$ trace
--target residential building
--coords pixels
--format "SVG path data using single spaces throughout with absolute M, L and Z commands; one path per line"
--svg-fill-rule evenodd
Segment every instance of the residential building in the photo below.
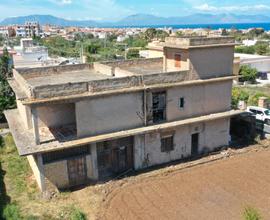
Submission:
M 22 37 L 26 38 L 30 37 L 39 36 L 41 35 L 41 31 L 40 26 L 38 22 L 27 22 L 23 25 L 17 25 L 16 30 L 16 36 L 18 37 Z
M 87 183 L 92 183 L 109 179 L 133 170 L 137 170 L 194 156 L 228 146 L 229 140 L 230 117 L 240 112 L 231 110 L 231 91 L 233 78 L 234 39 L 229 37 L 207 38 L 184 38 L 168 37 L 165 42 L 163 50 L 163 58 L 144 59 L 76 65 L 21 69 L 14 70 L 14 77 L 8 81 L 16 94 L 18 108 L 4 112 L 8 122 L 20 155 L 27 156 L 40 189 L 44 191 L 52 184 L 62 189 Z

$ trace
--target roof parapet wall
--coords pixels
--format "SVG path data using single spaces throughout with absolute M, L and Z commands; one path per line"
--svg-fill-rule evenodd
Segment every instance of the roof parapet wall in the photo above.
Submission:
M 54 66 L 47 67 L 29 68 L 20 68 L 16 70 L 23 78 L 27 80 L 28 79 L 41 76 L 46 76 L 51 75 L 60 74 L 66 71 L 74 71 L 92 68 L 92 65 L 88 64 L 74 64 L 76 65 L 72 65 Z
M 71 95 L 78 94 L 83 94 L 88 92 L 92 93 L 97 92 L 101 92 L 111 90 L 115 90 L 134 87 L 141 87 L 150 85 L 159 84 L 178 82 L 184 81 L 189 79 L 189 71 L 182 71 L 180 72 L 172 72 L 156 74 L 146 75 L 140 75 L 115 78 L 99 80 L 94 80 L 89 82 L 77 83 L 73 83 L 57 85 L 52 85 L 40 86 L 33 88 L 33 98 L 37 99 L 40 98 L 49 98 L 54 97 Z
M 189 38 L 173 37 L 167 37 L 165 40 L 165 45 L 167 44 L 171 45 L 187 47 L 202 46 L 214 45 L 229 44 L 233 44 L 235 43 L 235 39 L 232 37 L 193 37 Z

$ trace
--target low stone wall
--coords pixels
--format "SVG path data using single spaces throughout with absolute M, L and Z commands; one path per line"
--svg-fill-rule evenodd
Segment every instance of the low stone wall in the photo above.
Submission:
M 221 44 L 228 44 L 235 43 L 235 39 L 232 37 L 199 37 L 185 38 L 171 37 L 167 37 L 165 40 L 165 45 L 167 42 L 167 44 L 183 46 L 195 46 L 204 45 Z
M 124 66 L 127 67 L 127 66 L 138 65 L 153 64 L 153 62 L 163 62 L 163 58 L 151 58 L 147 59 L 141 59 L 127 60 L 115 61 L 103 62 L 101 63 L 112 67 L 120 67 L 120 68 Z
M 21 68 L 17 69 L 17 72 L 25 79 L 29 79 L 34 77 L 50 75 L 59 74 L 68 71 L 74 71 L 86 69 L 93 68 L 93 66 L 89 64 L 75 64 L 77 65 L 72 65 L 54 66 L 47 67 L 29 68 Z

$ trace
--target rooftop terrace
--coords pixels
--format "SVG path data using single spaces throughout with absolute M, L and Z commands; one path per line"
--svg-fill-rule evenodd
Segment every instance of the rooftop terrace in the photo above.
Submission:
M 46 98 L 60 97 L 74 95 L 84 95 L 94 93 L 130 88 L 138 88 L 158 84 L 171 83 L 184 81 L 188 79 L 189 75 L 188 71 L 163 72 L 163 62 L 162 58 L 154 59 L 142 59 L 127 61 L 96 63 L 93 65 L 83 64 L 75 65 L 59 66 L 36 68 L 27 68 L 17 69 L 13 71 L 14 79 L 10 79 L 10 84 L 17 95 L 18 98 L 22 100 L 26 99 L 31 100 Z

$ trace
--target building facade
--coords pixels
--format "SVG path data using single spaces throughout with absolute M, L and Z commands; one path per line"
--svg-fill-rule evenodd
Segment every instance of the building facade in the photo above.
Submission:
M 27 157 L 42 191 L 46 190 L 50 183 L 61 189 L 86 183 L 106 180 L 132 170 L 137 170 L 186 158 L 209 152 L 228 145 L 229 138 L 230 117 L 240 112 L 231 110 L 231 92 L 233 77 L 233 65 L 234 39 L 226 37 L 212 38 L 179 38 L 171 37 L 166 39 L 163 50 L 164 54 L 163 58 L 145 59 L 87 64 L 14 70 L 14 77 L 8 81 L 16 94 L 18 109 L 6 111 L 5 114 L 20 155 Z
M 41 35 L 41 30 L 40 26 L 38 22 L 27 22 L 23 25 L 20 25 L 16 26 L 16 36 L 19 37 L 24 37 L 24 38 L 39 36 Z

